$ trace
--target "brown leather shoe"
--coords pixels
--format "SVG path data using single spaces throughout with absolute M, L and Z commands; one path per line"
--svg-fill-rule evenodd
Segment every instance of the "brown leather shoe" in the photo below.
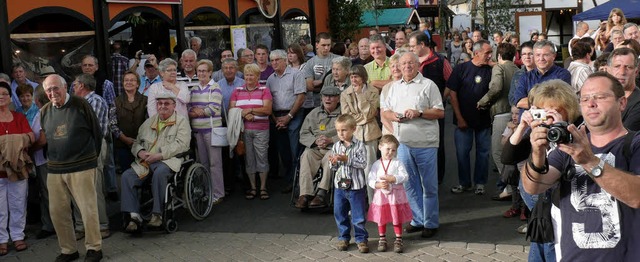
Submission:
M 310 203 L 309 206 L 312 207 L 323 207 L 327 206 L 324 200 L 324 197 L 320 196 L 316 196 Z
M 298 199 L 295 205 L 296 208 L 300 208 L 300 209 L 309 207 L 308 206 L 308 199 L 306 195 L 301 195 Z

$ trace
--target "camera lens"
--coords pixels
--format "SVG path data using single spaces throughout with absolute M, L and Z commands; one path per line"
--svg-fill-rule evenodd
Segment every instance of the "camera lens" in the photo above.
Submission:
M 558 142 L 562 135 L 560 131 L 562 131 L 554 128 L 553 128 L 548 131 L 547 136 L 548 141 L 553 142 Z

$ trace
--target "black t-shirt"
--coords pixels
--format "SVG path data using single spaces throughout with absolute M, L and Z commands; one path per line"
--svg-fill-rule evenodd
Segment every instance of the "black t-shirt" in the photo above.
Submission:
M 560 197 L 559 206 L 552 209 L 555 235 L 557 241 L 556 248 L 560 250 L 560 256 L 556 259 L 566 261 L 637 261 L 640 257 L 640 211 L 630 207 L 616 199 L 594 182 L 581 166 L 575 164 L 569 155 L 559 150 L 554 150 L 548 157 L 549 165 L 554 167 L 561 171 L 573 166 L 576 173 L 570 178 L 560 178 Z M 640 136 L 636 136 L 633 140 L 631 148 L 632 153 L 629 160 L 624 157 L 623 150 L 625 140 L 623 136 L 600 148 L 592 146 L 593 153 L 610 165 L 634 174 L 640 174 Z M 606 173 L 606 167 L 604 176 L 611 175 Z
M 479 129 L 487 128 L 491 126 L 491 118 L 489 110 L 477 110 L 477 103 L 488 91 L 492 73 L 492 69 L 489 65 L 477 66 L 472 63 L 472 60 L 458 65 L 454 68 L 447 82 L 447 87 L 456 92 L 462 116 L 470 128 Z M 454 114 L 454 124 L 457 124 L 457 119 Z

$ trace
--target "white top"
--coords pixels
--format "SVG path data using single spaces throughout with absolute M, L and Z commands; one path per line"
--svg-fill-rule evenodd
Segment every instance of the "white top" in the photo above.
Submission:
M 395 158 L 388 163 L 387 164 L 388 160 L 380 159 L 373 163 L 371 168 L 367 177 L 367 183 L 370 187 L 375 189 L 375 184 L 382 181 L 381 177 L 387 175 L 393 175 L 396 179 L 396 183 L 392 184 L 389 184 L 389 189 L 380 189 L 384 192 L 387 193 L 391 192 L 394 184 L 403 184 L 408 178 L 408 174 L 403 164 Z M 382 166 L 381 161 L 384 161 L 385 165 L 390 164 L 387 168 L 387 172 L 386 175 L 384 169 Z

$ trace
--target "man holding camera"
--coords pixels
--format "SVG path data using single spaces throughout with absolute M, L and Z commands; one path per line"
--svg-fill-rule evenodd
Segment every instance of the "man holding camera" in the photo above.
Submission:
M 532 194 L 539 194 L 558 184 L 553 200 L 551 215 L 553 220 L 556 252 L 556 260 L 577 261 L 631 261 L 640 255 L 640 227 L 636 222 L 640 217 L 640 190 L 640 177 L 635 174 L 640 174 L 640 137 L 628 133 L 622 122 L 622 112 L 627 104 L 624 90 L 618 79 L 604 72 L 596 72 L 588 77 L 581 90 L 579 102 L 586 127 L 577 128 L 574 124 L 567 127 L 573 138 L 571 142 L 558 143 L 558 150 L 553 150 L 547 158 L 546 150 L 549 146 L 548 129 L 537 122 L 533 122 L 530 138 L 532 153 L 521 173 L 521 178 L 525 192 Z

